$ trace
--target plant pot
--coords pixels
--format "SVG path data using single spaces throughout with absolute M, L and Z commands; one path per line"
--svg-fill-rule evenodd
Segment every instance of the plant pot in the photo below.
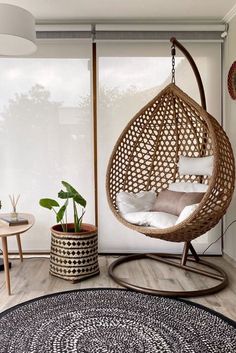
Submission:
M 81 232 L 75 233 L 72 232 L 73 228 L 73 224 L 68 224 L 68 231 L 63 233 L 61 225 L 54 225 L 51 229 L 51 242 L 50 265 L 50 274 L 71 281 L 75 283 L 83 279 L 99 274 L 98 255 L 98 244 L 97 229 L 94 225 L 82 223 Z

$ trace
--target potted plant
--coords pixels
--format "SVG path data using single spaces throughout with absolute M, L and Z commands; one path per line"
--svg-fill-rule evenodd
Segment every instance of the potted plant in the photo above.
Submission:
M 51 227 L 51 236 L 50 269 L 50 274 L 71 281 L 75 283 L 82 279 L 98 274 L 99 274 L 98 257 L 98 249 L 97 228 L 93 225 L 82 222 L 87 202 L 79 193 L 75 188 L 71 186 L 68 182 L 62 181 L 65 190 L 60 190 L 57 197 L 64 202 L 61 206 L 58 201 L 50 198 L 44 198 L 39 201 L 40 206 L 51 210 L 55 213 L 57 224 Z M 71 202 L 73 209 L 73 222 L 68 222 L 68 207 Z M 78 207 L 82 208 L 79 215 Z

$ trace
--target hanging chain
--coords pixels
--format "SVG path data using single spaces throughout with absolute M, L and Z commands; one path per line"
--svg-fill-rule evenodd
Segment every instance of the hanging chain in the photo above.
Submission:
M 172 80 L 171 82 L 175 84 L 175 57 L 176 53 L 175 46 L 174 43 L 171 48 L 172 62 Z

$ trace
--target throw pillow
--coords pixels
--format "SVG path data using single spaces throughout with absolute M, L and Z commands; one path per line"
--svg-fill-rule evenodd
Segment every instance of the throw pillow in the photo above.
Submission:
M 207 191 L 208 187 L 208 185 L 206 184 L 197 183 L 187 182 L 178 182 L 174 183 L 171 183 L 168 188 L 168 189 L 172 191 L 185 192 L 201 192 L 205 193 Z
M 162 190 L 159 194 L 152 210 L 158 212 L 164 212 L 169 213 L 173 215 L 179 216 L 185 206 L 195 204 L 200 202 L 204 195 L 204 193 L 198 193 L 194 192 L 190 193 L 179 192 L 167 190 Z
M 190 205 L 185 207 L 184 208 L 180 214 L 176 222 L 176 225 L 182 222 L 190 216 L 197 208 L 199 204 L 192 204 L 194 205 Z
M 186 206 L 188 206 L 200 203 L 204 195 L 204 193 L 192 192 L 190 193 L 184 193 L 179 200 L 177 207 L 177 212 L 179 216 L 183 210 Z
M 152 209 L 152 211 L 159 212 L 165 212 L 174 215 L 178 216 L 179 214 L 178 209 L 178 205 L 180 198 L 186 193 L 182 192 L 178 192 L 167 190 L 161 190 L 163 191 L 159 192 L 158 196 L 154 205 Z
M 210 176 L 212 175 L 213 167 L 213 156 L 201 157 L 190 157 L 180 156 L 178 165 L 179 169 L 179 174 L 182 175 L 206 175 Z
M 134 212 L 149 211 L 152 209 L 156 199 L 156 193 L 153 191 L 143 191 L 136 194 L 122 191 L 117 194 L 117 204 L 118 208 L 122 215 L 123 214 Z

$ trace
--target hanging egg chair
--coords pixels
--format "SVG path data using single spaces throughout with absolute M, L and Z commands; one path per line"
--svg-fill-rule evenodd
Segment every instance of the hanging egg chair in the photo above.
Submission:
M 230 203 L 234 191 L 235 173 L 234 156 L 228 137 L 218 122 L 206 110 L 205 96 L 200 74 L 191 56 L 187 51 L 175 38 L 171 38 L 172 46 L 172 64 L 174 61 L 175 47 L 179 48 L 185 55 L 192 67 L 198 83 L 202 107 L 185 93 L 176 85 L 172 68 L 172 82 L 133 117 L 120 136 L 114 148 L 108 164 L 106 186 L 109 205 L 114 215 L 122 224 L 131 229 L 147 236 L 173 242 L 184 242 L 184 247 L 182 257 L 166 254 L 141 254 L 122 257 L 115 261 L 109 268 L 109 274 L 120 285 L 145 293 L 183 297 L 209 294 L 220 290 L 226 286 L 228 282 L 227 275 L 222 269 L 211 263 L 200 259 L 192 245 L 191 241 L 207 232 L 217 224 L 225 213 Z M 164 229 L 135 225 L 126 221 L 119 211 L 117 203 L 117 194 L 122 191 L 135 194 L 141 191 L 153 190 L 157 193 L 168 188 L 172 182 L 184 182 L 199 183 L 208 185 L 207 191 L 195 211 L 187 218 L 178 224 Z M 115 274 L 115 268 L 122 263 L 144 258 L 149 258 L 218 280 L 217 284 L 210 288 L 191 291 L 169 291 L 142 287 L 129 283 Z M 211 175 L 180 175 L 177 164 L 180 156 L 193 157 L 202 157 L 213 156 L 213 170 Z M 200 267 L 189 265 L 189 261 L 201 264 Z M 192 257 L 188 259 L 188 251 L 192 253 Z M 175 259 L 180 259 L 179 263 Z

